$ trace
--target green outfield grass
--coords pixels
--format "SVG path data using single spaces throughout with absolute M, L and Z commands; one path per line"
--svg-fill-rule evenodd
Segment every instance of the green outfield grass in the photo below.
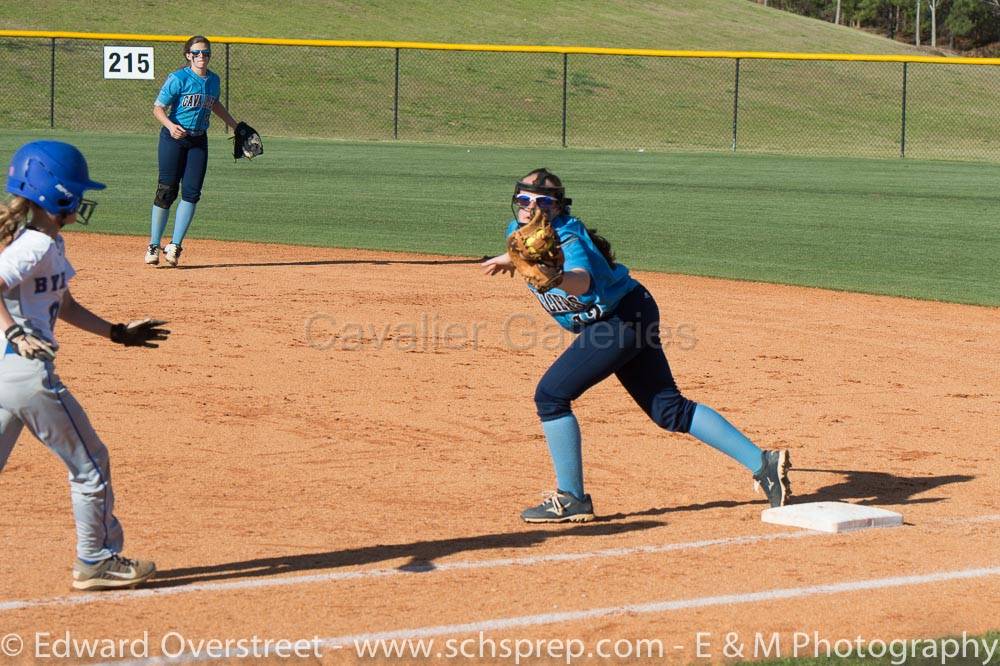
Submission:
M 677 154 L 551 149 L 525 149 L 270 139 L 264 156 L 251 163 L 233 163 L 224 137 L 214 136 L 208 178 L 190 237 L 395 250 L 473 256 L 501 252 L 513 179 L 542 164 L 566 178 L 576 214 L 611 238 L 622 262 L 637 269 L 765 281 L 994 306 L 1000 305 L 1000 191 L 1000 166 L 912 160 L 860 160 L 757 155 Z M 155 131 L 144 135 L 66 134 L 0 132 L 0 154 L 9 155 L 22 141 L 39 136 L 71 138 L 89 155 L 94 176 L 107 182 L 92 232 L 146 235 L 155 180 Z

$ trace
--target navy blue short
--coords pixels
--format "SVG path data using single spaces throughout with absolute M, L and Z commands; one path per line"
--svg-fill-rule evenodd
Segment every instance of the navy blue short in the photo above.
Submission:
M 588 389 L 614 374 L 644 412 L 661 427 L 670 431 L 685 433 L 689 431 L 696 403 L 685 398 L 678 390 L 661 344 L 658 306 L 645 287 L 639 285 L 623 298 L 610 315 L 585 327 L 539 381 L 535 395 L 537 412 L 542 421 L 555 420 L 571 413 L 571 403 Z
M 181 139 L 173 139 L 166 127 L 161 127 L 158 149 L 159 183 L 171 186 L 176 193 L 177 184 L 182 182 L 181 199 L 196 204 L 200 198 L 207 168 L 208 143 L 206 134 L 185 137 Z

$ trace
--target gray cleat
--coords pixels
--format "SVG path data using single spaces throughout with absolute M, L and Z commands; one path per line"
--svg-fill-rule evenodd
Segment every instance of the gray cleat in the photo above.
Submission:
M 767 497 L 772 508 L 786 505 L 788 499 L 792 494 L 788 477 L 788 471 L 791 467 L 790 454 L 788 450 L 766 450 L 762 452 L 762 466 L 760 471 L 754 475 L 755 486 L 763 490 Z
M 150 561 L 131 560 L 116 554 L 99 562 L 89 564 L 78 559 L 74 562 L 73 573 L 73 588 L 79 590 L 107 590 L 134 587 L 148 580 L 156 572 L 155 564 Z
M 589 494 L 585 494 L 581 501 L 569 492 L 557 490 L 545 496 L 547 497 L 540 505 L 529 508 L 522 512 L 521 517 L 525 522 L 536 523 L 588 522 L 594 519 L 593 505 Z

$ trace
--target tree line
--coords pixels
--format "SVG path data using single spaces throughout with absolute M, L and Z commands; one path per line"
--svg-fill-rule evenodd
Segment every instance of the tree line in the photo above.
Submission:
M 946 48 L 975 55 L 1000 56 L 1000 0 L 752 0 L 759 4 L 860 29 L 873 31 L 899 41 L 935 48 Z

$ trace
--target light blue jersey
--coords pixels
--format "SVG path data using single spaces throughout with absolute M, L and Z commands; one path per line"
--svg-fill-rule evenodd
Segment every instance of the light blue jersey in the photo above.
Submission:
M 203 78 L 192 71 L 189 66 L 177 70 L 168 75 L 156 99 L 155 104 L 170 109 L 168 116 L 171 121 L 190 131 L 201 133 L 207 130 L 213 106 L 219 98 L 221 88 L 220 79 L 214 72 L 208 71 L 207 76 Z
M 576 332 L 588 324 L 601 319 L 614 310 L 623 297 L 639 284 L 630 275 L 627 267 L 617 262 L 612 268 L 594 243 L 582 221 L 565 213 L 550 221 L 559 238 L 564 255 L 564 270 L 568 272 L 575 269 L 587 270 L 591 278 L 590 289 L 580 296 L 571 295 L 559 288 L 554 288 L 544 293 L 538 293 L 533 287 L 529 286 L 547 312 L 565 329 Z M 511 220 L 507 229 L 508 238 L 518 226 L 517 220 Z

